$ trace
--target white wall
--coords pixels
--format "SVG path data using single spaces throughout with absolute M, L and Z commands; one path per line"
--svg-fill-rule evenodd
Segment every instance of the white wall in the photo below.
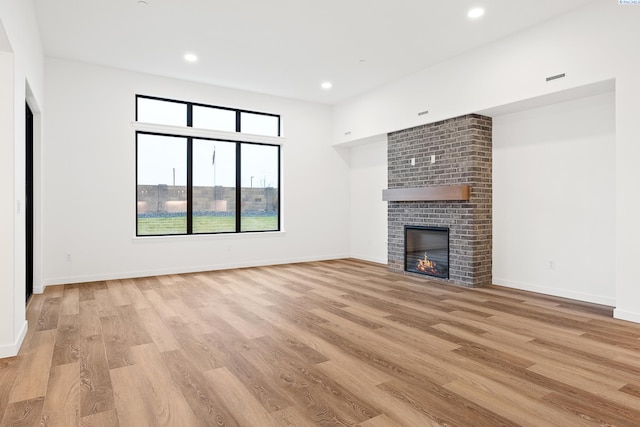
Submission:
M 640 156 L 640 121 L 636 119 L 640 106 L 640 57 L 637 53 L 637 41 L 640 37 L 640 7 L 604 0 L 597 0 L 589 5 L 503 40 L 460 56 L 337 105 L 334 109 L 333 140 L 335 144 L 343 144 L 430 122 L 488 109 L 574 88 L 614 79 L 616 95 L 615 119 L 616 123 L 615 220 L 615 317 L 640 323 L 640 271 L 637 267 L 637 243 L 640 239 L 640 199 L 634 196 L 640 176 L 637 160 Z M 567 78 L 546 82 L 545 77 L 565 72 Z M 430 110 L 429 115 L 417 116 L 423 110 Z
M 576 100 L 494 117 L 493 122 L 493 280 L 494 284 L 615 306 L 615 97 L 613 92 Z
M 13 183 L 14 179 L 14 128 L 15 122 L 14 115 L 13 94 L 14 86 L 13 79 L 14 71 L 13 54 L 0 51 L 0 193 L 4 201 L 0 208 L 0 261 L 0 358 L 15 354 L 15 347 L 17 343 L 16 328 L 14 321 L 16 285 L 14 275 L 15 262 L 14 251 L 14 224 L 15 220 Z
M 43 156 L 44 178 L 44 284 L 69 283 L 114 278 L 337 258 L 349 256 L 349 164 L 330 144 L 331 110 L 329 106 L 284 99 L 56 59 L 46 59 L 46 90 L 48 113 L 44 126 L 47 142 Z M 135 93 L 281 114 L 284 142 L 282 150 L 282 192 L 284 232 L 242 235 L 135 238 L 135 142 L 134 133 Z M 68 251 L 73 260 L 64 261 Z
M 351 168 L 350 180 L 351 188 L 351 257 L 386 264 L 387 260 L 387 203 L 382 201 L 382 189 L 387 187 L 387 141 L 385 137 L 369 144 L 354 147 L 350 149 Z
M 43 102 L 43 54 L 33 8 L 31 1 L 22 1 L 0 0 L 0 44 L 2 51 L 0 55 L 0 168 L 0 195 L 4 203 L 0 206 L 0 234 L 2 242 L 0 248 L 0 357 L 11 356 L 16 354 L 26 332 L 27 326 L 25 315 L 25 221 L 24 207 L 25 203 L 25 105 L 27 84 L 32 88 L 30 100 L 38 112 Z M 38 146 L 41 142 L 37 140 L 33 142 Z
M 458 116 L 616 77 L 623 71 L 622 65 L 631 62 L 637 67 L 640 60 L 633 52 L 633 42 L 640 31 L 636 25 L 640 16 L 640 7 L 624 7 L 607 0 L 597 0 L 590 5 L 527 30 L 426 69 L 339 104 L 334 109 L 333 135 L 335 143 L 344 143 Z M 566 78 L 546 82 L 546 77 L 566 72 Z M 425 115 L 417 114 L 426 110 L 430 112 Z

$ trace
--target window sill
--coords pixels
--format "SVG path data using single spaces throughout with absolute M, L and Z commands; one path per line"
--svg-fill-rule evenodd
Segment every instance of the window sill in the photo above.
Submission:
M 233 239 L 268 238 L 278 238 L 286 236 L 286 231 L 266 231 L 264 232 L 227 233 L 215 234 L 202 234 L 180 235 L 152 236 L 136 236 L 132 237 L 132 243 L 143 243 L 178 242 L 199 240 L 206 241 L 212 241 Z
M 219 131 L 207 129 L 188 127 L 163 125 L 150 123 L 145 123 L 136 121 L 131 122 L 132 126 L 136 131 L 174 135 L 190 137 L 243 142 L 247 142 L 262 143 L 276 145 L 282 145 L 285 141 L 285 137 L 277 137 L 234 132 Z

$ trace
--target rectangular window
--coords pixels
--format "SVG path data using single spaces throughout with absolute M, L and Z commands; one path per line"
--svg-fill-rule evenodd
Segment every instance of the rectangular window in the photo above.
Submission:
M 167 133 L 156 133 L 141 131 L 136 132 L 137 174 L 137 236 L 146 236 L 276 231 L 280 230 L 280 146 L 271 144 L 204 138 L 201 133 L 197 136 L 181 131 L 179 135 L 171 135 L 171 128 L 167 128 Z M 136 96 L 137 119 L 141 121 L 163 125 L 236 132 L 244 128 L 241 124 L 242 117 L 249 117 L 250 129 L 278 137 L 280 119 L 278 115 L 249 112 L 177 101 Z M 267 118 L 260 130 L 251 119 L 253 115 Z
M 278 229 L 277 218 L 278 204 L 279 146 L 246 144 L 241 144 L 242 168 L 241 172 L 242 192 L 241 231 L 266 231 Z
M 197 139 L 193 142 L 193 233 L 209 233 L 236 232 L 236 143 Z
M 236 112 L 232 110 L 208 107 L 193 105 L 193 127 L 207 129 L 231 132 L 236 132 Z
M 160 100 L 151 98 L 139 97 L 137 101 L 137 121 L 141 122 L 177 126 L 187 126 L 187 104 L 180 102 Z
M 187 210 L 187 172 L 186 168 L 187 160 L 187 139 L 183 137 L 139 134 L 137 140 L 137 173 L 138 177 L 137 186 L 137 193 L 138 235 L 156 235 L 185 234 L 187 230 L 186 214 Z
M 279 136 L 279 117 L 271 115 L 251 113 L 249 112 L 241 112 L 240 115 L 241 132 L 244 133 L 258 135 Z

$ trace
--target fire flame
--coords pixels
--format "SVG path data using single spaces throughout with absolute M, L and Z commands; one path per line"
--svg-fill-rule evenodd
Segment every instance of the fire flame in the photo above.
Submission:
M 433 261 L 428 259 L 427 251 L 426 253 L 425 251 L 424 258 L 424 259 L 419 260 L 416 269 L 419 271 L 430 274 L 438 274 L 437 265 L 437 263 Z

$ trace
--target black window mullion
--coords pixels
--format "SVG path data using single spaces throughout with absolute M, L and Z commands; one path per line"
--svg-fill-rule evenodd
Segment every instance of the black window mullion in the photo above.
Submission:
M 136 131 L 135 136 L 135 146 L 136 154 L 135 163 L 136 167 L 135 171 L 136 183 L 136 236 L 140 236 L 140 221 L 138 217 L 138 209 L 139 195 L 138 191 L 139 181 L 138 182 L 139 176 L 138 168 L 139 162 L 139 156 L 138 152 L 139 148 L 138 149 L 139 144 L 138 141 L 140 132 Z M 136 106 L 136 121 L 137 119 L 137 104 Z
M 236 143 L 236 233 L 241 232 L 242 195 L 241 178 L 241 143 Z M 238 119 L 237 124 L 238 127 L 239 121 Z
M 278 162 L 277 191 L 278 202 L 277 217 L 277 231 L 281 231 L 281 146 L 278 146 L 277 151 L 278 149 Z
M 236 233 L 241 232 L 242 196 L 241 177 L 241 144 L 236 142 Z M 236 132 L 241 132 L 241 113 L 238 109 L 236 112 Z
M 187 234 L 193 234 L 193 168 L 193 138 L 189 137 L 187 140 Z M 192 128 L 193 120 L 193 105 L 189 102 L 187 105 L 187 126 Z
M 193 138 L 189 137 L 187 140 L 187 208 L 187 213 L 186 211 L 187 219 L 187 234 L 193 234 L 193 168 Z
M 187 127 L 192 127 L 193 125 L 193 105 L 190 103 L 188 103 L 187 106 Z

